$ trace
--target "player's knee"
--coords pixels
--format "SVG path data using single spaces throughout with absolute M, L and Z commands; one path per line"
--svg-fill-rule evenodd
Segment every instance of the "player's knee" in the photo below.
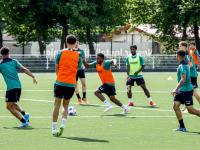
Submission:
M 11 109 L 12 105 L 6 105 L 6 107 L 9 111 Z
M 98 93 L 97 89 L 94 93 L 96 96 Z
M 128 85 L 127 90 L 128 95 L 131 91 L 130 87 Z
M 187 108 L 188 112 L 189 113 L 193 114 L 194 110 L 193 112 L 193 108 Z
M 178 109 L 178 105 L 174 104 L 173 107 L 174 110 L 177 110 Z

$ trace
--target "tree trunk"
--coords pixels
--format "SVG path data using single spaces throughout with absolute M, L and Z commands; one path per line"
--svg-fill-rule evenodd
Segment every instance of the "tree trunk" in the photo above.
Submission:
M 197 24 L 197 21 L 195 21 L 194 24 L 194 31 L 195 37 L 196 47 L 199 52 L 200 52 L 200 46 L 199 35 L 199 31 L 198 33 L 199 28 Z
M 87 27 L 87 41 L 89 46 L 89 50 L 90 54 L 95 54 L 93 43 L 91 39 L 91 34 L 90 29 L 91 28 Z
M 0 48 L 4 47 L 3 46 L 3 37 L 1 29 L 2 27 L 0 25 Z
M 62 34 L 60 48 L 61 50 L 65 48 L 66 47 L 68 47 L 66 45 L 66 41 L 67 29 L 68 31 L 67 26 L 67 19 L 65 15 L 64 19 L 63 24 Z M 65 47 L 64 46 L 65 44 Z
M 183 25 L 183 32 L 182 41 L 186 41 L 187 36 L 186 32 L 187 26 L 187 21 L 185 21 Z
M 40 54 L 44 54 L 44 46 L 42 42 L 42 39 L 40 34 L 37 34 L 38 42 L 39 46 Z

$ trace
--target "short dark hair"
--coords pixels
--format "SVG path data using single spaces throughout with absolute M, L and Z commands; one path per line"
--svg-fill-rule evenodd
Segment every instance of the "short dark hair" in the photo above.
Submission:
M 188 44 L 191 45 L 195 45 L 197 44 L 193 41 L 192 41 Z
M 76 36 L 75 35 L 71 35 L 71 34 L 66 37 L 66 42 L 69 44 L 75 44 L 76 42 Z
M 0 49 L 1 54 L 3 55 L 7 55 L 9 52 L 10 51 L 8 47 L 4 46 Z
M 102 57 L 104 60 L 104 54 L 102 53 L 98 53 L 97 56 Z
M 181 45 L 187 47 L 187 42 L 186 41 L 182 41 L 178 43 Z
M 177 52 L 176 52 L 179 56 L 184 57 L 185 57 L 186 52 L 183 50 L 177 50 Z
M 137 50 L 137 46 L 136 45 L 132 45 L 131 44 L 130 49 L 133 48 Z

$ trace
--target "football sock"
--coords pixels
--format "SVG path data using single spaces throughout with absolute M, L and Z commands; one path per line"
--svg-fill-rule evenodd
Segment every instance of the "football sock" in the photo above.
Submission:
M 103 102 L 107 105 L 105 106 L 110 106 L 111 104 L 106 100 Z
M 179 121 L 180 127 L 182 128 L 186 127 L 184 125 L 183 119 L 182 119 L 180 120 Z
M 62 123 L 65 127 L 66 121 L 67 120 L 63 118 L 62 121 Z
M 149 100 L 150 103 L 152 100 L 152 98 L 151 97 L 148 98 Z
M 76 94 L 78 99 L 81 98 L 79 94 L 80 93 Z
M 23 111 L 20 113 L 24 116 L 25 115 L 25 111 Z
M 25 119 L 23 117 L 20 121 L 23 123 L 26 123 Z
M 132 98 L 129 98 L 129 102 L 133 102 Z
M 83 92 L 83 98 L 86 98 L 86 92 Z
M 56 130 L 56 128 L 57 122 L 52 122 L 52 130 Z
M 121 108 L 126 109 L 126 107 L 123 103 L 121 107 Z

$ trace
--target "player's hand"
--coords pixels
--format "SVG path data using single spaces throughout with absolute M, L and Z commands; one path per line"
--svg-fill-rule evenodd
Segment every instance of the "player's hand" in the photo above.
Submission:
M 115 63 L 114 66 L 117 70 L 118 66 L 117 63 L 116 65 Z
M 33 79 L 33 84 L 37 84 L 37 81 L 35 77 Z
M 82 54 L 82 61 L 85 61 L 86 60 L 84 56 Z
M 131 80 L 129 76 L 126 77 L 126 78 L 129 83 Z
M 177 92 L 178 91 L 174 90 L 169 93 L 173 96 L 175 96 Z
M 137 76 L 138 72 L 136 72 L 135 71 L 134 76 Z

